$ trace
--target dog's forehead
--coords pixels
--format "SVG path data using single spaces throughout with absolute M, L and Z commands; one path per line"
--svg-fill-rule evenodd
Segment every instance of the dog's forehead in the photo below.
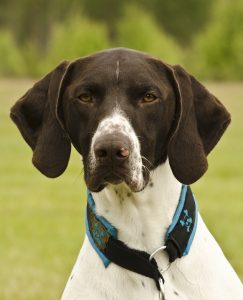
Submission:
M 78 76 L 84 77 L 88 80 L 94 78 L 98 79 L 99 77 L 106 80 L 119 80 L 123 79 L 134 78 L 134 76 L 139 77 L 146 79 L 149 75 L 153 76 L 154 71 L 152 66 L 150 62 L 150 57 L 144 53 L 127 49 L 113 49 L 96 53 L 90 56 L 80 59 L 75 62 L 75 77 L 80 77 Z
M 146 54 L 142 52 L 137 51 L 123 48 L 115 48 L 117 49 L 112 49 L 99 52 L 89 56 L 90 60 L 94 62 L 96 62 L 100 64 L 110 65 L 114 65 L 115 62 L 119 61 L 122 63 L 127 64 L 136 65 L 139 63 L 145 63 L 147 58 L 149 58 L 150 57 Z

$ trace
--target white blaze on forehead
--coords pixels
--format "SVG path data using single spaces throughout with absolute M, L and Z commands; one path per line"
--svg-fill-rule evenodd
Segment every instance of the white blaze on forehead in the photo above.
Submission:
M 116 64 L 116 73 L 115 71 L 116 75 L 116 79 L 118 82 L 119 78 L 120 68 L 120 64 L 119 59 Z
M 97 139 L 104 136 L 111 134 L 121 134 L 127 137 L 130 145 L 129 166 L 130 172 L 131 182 L 139 187 L 139 186 L 143 184 L 142 165 L 142 159 L 140 153 L 140 144 L 137 136 L 129 121 L 121 111 L 117 107 L 110 116 L 104 118 L 100 123 L 92 139 L 90 153 L 90 162 L 91 168 L 94 172 L 97 164 L 94 151 L 94 145 Z

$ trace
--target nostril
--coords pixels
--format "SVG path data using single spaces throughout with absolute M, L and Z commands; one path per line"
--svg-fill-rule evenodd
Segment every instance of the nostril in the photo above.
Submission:
M 107 154 L 107 150 L 103 149 L 96 149 L 95 152 L 96 157 L 99 158 L 103 158 L 107 157 L 108 153 Z
M 94 154 L 96 159 L 100 161 L 100 163 L 104 164 L 105 163 L 107 164 L 111 162 L 115 163 L 116 162 L 118 163 L 124 161 L 130 156 L 130 149 L 128 145 L 128 143 L 126 143 L 122 140 L 118 140 L 113 137 L 112 138 L 104 138 L 100 139 L 94 143 Z
M 130 153 L 128 149 L 124 147 L 120 148 L 117 152 L 118 153 L 116 153 L 119 158 L 127 158 L 128 157 Z

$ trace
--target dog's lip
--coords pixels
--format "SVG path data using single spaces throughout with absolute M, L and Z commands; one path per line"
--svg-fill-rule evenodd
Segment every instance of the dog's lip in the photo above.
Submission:
M 118 172 L 113 170 L 109 172 L 104 172 L 106 173 L 102 176 L 97 176 L 97 180 L 98 182 L 100 177 L 101 178 L 100 182 L 102 182 L 99 184 L 105 184 L 103 185 L 111 184 L 116 185 L 122 183 L 124 181 L 126 182 L 128 179 L 126 173 L 127 172 Z
M 143 187 L 138 189 L 135 181 L 134 183 L 131 179 L 129 170 L 125 168 L 117 170 L 112 169 L 110 170 L 105 169 L 107 170 L 103 169 L 97 169 L 95 173 L 93 174 L 86 174 L 89 176 L 85 176 L 86 183 L 89 190 L 94 192 L 98 192 L 102 190 L 103 188 L 109 184 L 116 185 L 121 183 L 124 182 L 130 187 L 132 191 L 136 192 L 142 189 L 143 189 Z
M 139 192 L 143 190 L 147 185 L 149 181 L 149 173 L 145 172 L 145 170 L 143 170 L 143 181 L 139 183 L 139 182 L 132 180 L 131 176 L 128 175 L 132 173 L 131 172 L 130 169 L 124 166 L 122 167 L 116 168 L 112 167 L 108 168 L 103 168 L 105 167 L 101 166 L 97 168 L 93 174 L 89 172 L 89 170 L 88 169 L 85 173 L 85 179 L 88 189 L 93 192 L 98 192 L 105 188 L 108 184 L 117 185 L 122 183 L 123 181 L 130 188 L 132 192 Z
M 117 185 L 123 182 L 125 182 L 127 186 L 131 189 L 132 192 L 141 192 L 147 185 L 149 181 L 149 178 L 144 178 L 142 186 L 138 186 L 137 182 L 132 181 L 130 177 L 126 176 L 110 175 L 104 174 L 103 172 L 103 177 L 100 173 L 99 176 L 92 177 L 92 180 L 86 180 L 86 182 L 88 189 L 92 192 L 99 192 L 103 190 L 108 184 Z
M 90 191 L 97 192 L 101 191 L 107 184 L 115 184 L 113 185 L 119 184 L 127 179 L 124 177 L 126 177 L 126 172 L 119 172 L 119 173 L 112 170 L 106 170 L 102 168 L 103 169 L 97 169 L 94 174 L 87 173 L 87 176 L 85 176 L 85 180 L 88 188 Z
M 123 180 L 125 179 L 120 176 L 114 173 L 115 174 L 111 174 L 105 177 L 104 176 L 104 181 L 105 183 L 118 184 L 122 182 L 123 181 L 125 181 Z

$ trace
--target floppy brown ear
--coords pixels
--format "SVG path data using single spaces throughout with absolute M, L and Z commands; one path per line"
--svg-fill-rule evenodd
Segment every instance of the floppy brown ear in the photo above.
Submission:
M 52 71 L 39 81 L 21 98 L 17 102 L 11 109 L 10 115 L 12 119 L 17 126 L 25 140 L 33 150 L 33 156 L 32 161 L 36 168 L 45 175 L 49 177 L 56 177 L 62 174 L 66 168 L 70 157 L 71 145 L 70 141 L 56 116 L 56 107 L 62 82 L 68 66 L 68 62 L 63 62 Z
M 181 182 L 185 184 L 190 184 L 196 181 L 206 172 L 208 165 L 206 156 L 214 147 L 217 144 L 230 122 L 230 115 L 222 104 L 199 82 L 192 76 L 187 73 L 181 66 L 170 66 L 171 80 L 175 90 L 177 103 L 176 106 L 176 117 L 174 130 L 169 143 L 168 152 L 169 162 L 174 175 Z

